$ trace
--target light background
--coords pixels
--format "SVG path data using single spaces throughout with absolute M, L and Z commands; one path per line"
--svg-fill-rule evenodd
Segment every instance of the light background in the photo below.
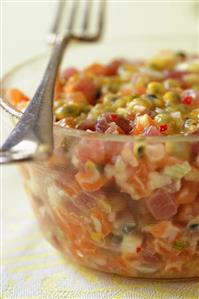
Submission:
M 105 39 L 110 42 L 117 39 L 124 40 L 127 38 L 132 39 L 137 36 L 141 38 L 153 39 L 162 38 L 173 40 L 173 43 L 178 43 L 196 51 L 199 47 L 199 25 L 198 21 L 199 17 L 199 1 L 118 1 L 108 1 L 107 24 Z M 56 1 L 17 1 L 1 0 L 1 76 L 9 69 L 16 64 L 28 58 L 41 52 L 46 49 L 45 36 L 48 31 L 51 19 L 52 19 Z M 28 205 L 21 183 L 14 166 L 7 166 L 2 168 L 1 187 L 1 197 L 3 205 L 1 208 L 1 215 L 3 215 L 3 235 L 6 235 L 6 216 L 14 201 L 19 197 L 24 197 L 24 205 Z M 5 116 L 1 114 L 1 140 L 3 140 L 11 128 Z
M 156 1 L 113 0 L 108 2 L 107 9 L 107 23 L 105 35 L 105 40 L 112 40 L 119 37 L 120 38 L 139 36 L 144 37 L 148 36 L 155 38 L 159 37 L 184 39 L 188 43 L 196 42 L 198 29 L 197 24 L 199 0 L 177 1 L 173 0 L 169 1 L 160 0 Z M 3 71 L 5 71 L 15 64 L 27 58 L 40 52 L 45 49 L 45 35 L 48 31 L 50 23 L 52 19 L 55 6 L 57 1 L 33 0 L 26 0 L 18 1 L 2 0 L 2 38 Z

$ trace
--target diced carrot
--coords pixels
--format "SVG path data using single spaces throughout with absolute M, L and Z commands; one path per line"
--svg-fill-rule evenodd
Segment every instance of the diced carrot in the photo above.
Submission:
M 93 64 L 89 66 L 89 67 L 85 69 L 85 73 L 89 73 L 97 75 L 104 75 L 105 73 L 105 68 L 102 64 L 96 63 Z
M 94 255 L 96 251 L 96 246 L 93 244 L 89 238 L 89 237 L 82 236 L 80 239 L 79 246 L 79 248 L 81 251 L 82 252 L 89 255 Z
M 63 189 L 67 192 L 68 195 L 72 196 L 72 197 L 77 195 L 80 191 L 80 189 L 78 185 L 76 184 L 72 184 L 74 185 L 65 185 Z
M 165 239 L 169 242 L 170 242 L 174 241 L 179 234 L 180 231 L 179 228 L 173 225 L 172 222 L 168 221 L 162 221 L 157 223 L 148 225 L 144 227 L 144 231 L 151 233 L 155 238 Z
M 83 92 L 79 91 L 74 91 L 76 92 L 70 92 L 70 93 L 68 92 L 65 94 L 67 102 L 70 103 L 84 104 L 88 104 L 87 99 L 86 101 L 86 97 Z
M 135 85 L 135 90 L 136 94 L 141 95 L 145 93 L 146 89 L 146 87 L 141 85 L 139 86 L 140 85 L 136 86 Z
M 59 79 L 57 79 L 55 85 L 54 92 L 54 96 L 55 100 L 58 99 L 60 99 L 61 94 L 62 90 L 62 85 Z
M 182 188 L 180 190 L 176 195 L 176 200 L 177 204 L 187 204 L 191 203 L 196 199 L 198 190 L 198 184 L 196 182 L 184 181 L 183 184 Z
M 7 95 L 9 102 L 15 106 L 16 105 L 21 102 L 25 101 L 29 101 L 29 98 L 23 93 L 19 90 L 15 88 L 11 89 L 9 89 L 7 93 Z
M 124 96 L 130 96 L 132 94 L 132 90 L 130 89 L 123 89 L 119 91 L 119 95 Z
M 82 230 L 82 225 L 79 221 L 76 216 L 68 212 L 65 208 L 60 205 L 60 206 L 55 207 L 53 210 L 54 217 L 57 223 L 63 231 L 63 232 L 67 233 L 68 237 L 71 238 L 73 237 L 73 233 L 75 235 L 80 230 Z
M 75 249 L 74 250 L 74 251 L 79 250 L 83 253 L 88 254 L 95 254 L 96 248 L 96 247 L 92 242 L 88 233 L 89 229 L 85 222 L 79 217 L 77 215 L 70 213 L 64 208 L 60 206 L 54 209 L 54 215 L 57 222 L 60 227 L 72 243 L 71 248 Z M 76 252 L 73 252 L 74 255 L 77 256 Z
M 135 189 L 139 194 L 140 195 L 145 196 L 149 195 L 149 191 L 146 186 L 147 186 L 148 170 L 146 163 L 142 162 L 143 163 L 140 163 L 137 169 L 131 172 L 134 174 L 128 179 L 128 183 L 132 184 Z
M 77 181 L 83 190 L 90 191 L 95 191 L 100 189 L 106 182 L 106 181 L 105 177 L 101 176 L 98 177 L 94 182 L 93 177 L 93 176 L 92 172 L 81 172 L 79 171 L 76 175 L 75 177 Z
M 112 230 L 112 228 L 111 224 L 108 219 L 106 213 L 97 208 L 93 208 L 92 210 L 91 208 L 91 216 L 93 216 L 98 219 L 101 224 L 102 228 L 102 232 L 104 236 L 108 235 Z
M 138 135 L 142 133 L 144 129 L 144 128 L 141 124 L 137 123 L 135 129 L 133 131 L 133 135 Z
M 82 182 L 81 183 L 79 182 L 80 185 L 83 190 L 88 191 L 94 191 L 98 190 L 105 184 L 107 180 L 106 179 L 102 177 L 103 178 L 99 178 L 99 180 L 95 182 L 88 183 Z
M 93 162 L 89 161 L 87 161 L 84 166 L 85 166 L 85 169 L 78 172 L 75 176 L 76 179 L 79 184 L 83 190 L 90 191 L 95 191 L 100 189 L 107 181 L 107 180 L 104 175 L 99 172 L 95 166 L 95 165 Z
M 64 190 L 69 196 L 73 197 L 77 195 L 81 190 L 81 189 L 75 178 L 76 177 L 72 174 L 68 174 L 67 172 L 61 171 L 59 169 L 59 174 L 57 180 L 56 179 L 56 184 Z
M 152 233 L 154 237 L 159 238 L 161 238 L 163 235 L 168 224 L 168 221 L 163 221 L 161 222 L 160 222 L 156 224 L 147 226 L 146 229 L 146 231 Z

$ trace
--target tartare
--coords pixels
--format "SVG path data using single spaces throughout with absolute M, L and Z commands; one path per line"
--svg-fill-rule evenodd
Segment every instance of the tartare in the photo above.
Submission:
M 126 276 L 171 278 L 182 277 L 199 277 L 199 98 L 199 56 L 179 51 L 167 51 L 161 52 L 149 59 L 117 59 L 108 64 L 94 63 L 81 70 L 71 66 L 60 73 L 56 82 L 54 98 L 54 122 L 59 127 L 87 132 L 89 134 L 67 136 L 67 130 L 55 130 L 55 147 L 54 154 L 47 162 L 27 164 L 21 167 L 25 180 L 26 187 L 31 196 L 34 209 L 45 235 L 62 253 L 70 256 L 80 263 L 102 271 L 116 273 Z M 8 100 L 19 110 L 24 111 L 30 100 L 22 91 L 15 88 L 8 90 Z M 109 135 L 129 135 L 124 140 L 117 138 L 103 138 L 104 134 Z

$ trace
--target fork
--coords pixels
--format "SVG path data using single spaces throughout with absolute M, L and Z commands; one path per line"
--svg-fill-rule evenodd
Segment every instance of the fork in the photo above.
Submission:
M 48 42 L 53 44 L 53 48 L 48 65 L 45 71 L 41 82 L 25 112 L 22 115 L 16 126 L 12 131 L 4 143 L 0 150 L 0 164 L 5 164 L 23 161 L 38 160 L 46 159 L 53 153 L 53 98 L 55 82 L 59 66 L 61 62 L 65 48 L 71 40 L 93 42 L 99 40 L 102 34 L 104 21 L 105 4 L 105 0 L 94 1 L 90 0 L 82 1 L 83 6 L 81 10 L 78 8 L 80 3 L 78 0 L 71 1 L 60 1 L 58 7 L 55 19 L 51 31 L 50 35 L 48 35 Z M 91 33 L 89 24 L 91 24 L 91 13 L 94 5 L 98 4 L 98 15 L 96 25 L 95 32 Z M 64 6 L 68 7 L 69 15 L 64 32 L 59 32 L 60 21 Z M 81 13 L 82 17 L 81 27 L 78 34 L 74 30 L 77 13 Z

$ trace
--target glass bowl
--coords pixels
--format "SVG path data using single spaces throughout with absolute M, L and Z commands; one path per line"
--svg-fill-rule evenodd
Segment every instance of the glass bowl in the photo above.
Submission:
M 78 263 L 98 270 L 131 277 L 158 278 L 188 278 L 199 277 L 199 136 L 138 137 L 106 135 L 81 131 L 54 126 L 54 140 L 55 144 L 53 156 L 47 161 L 23 163 L 19 164 L 19 168 L 36 217 L 45 237 L 64 257 L 69 256 Z M 96 45 L 84 45 L 79 48 L 74 45 L 72 49 L 66 52 L 63 65 L 78 66 L 82 67 L 96 60 L 107 61 L 118 56 L 129 57 L 146 57 L 159 49 L 161 42 L 146 45 L 146 42 L 139 41 L 130 43 L 108 43 Z M 39 82 L 50 54 L 46 53 L 16 67 L 4 77 L 1 92 L 4 107 L 8 111 L 15 121 L 22 115 L 6 102 L 5 92 L 8 88 L 17 87 L 31 97 Z

